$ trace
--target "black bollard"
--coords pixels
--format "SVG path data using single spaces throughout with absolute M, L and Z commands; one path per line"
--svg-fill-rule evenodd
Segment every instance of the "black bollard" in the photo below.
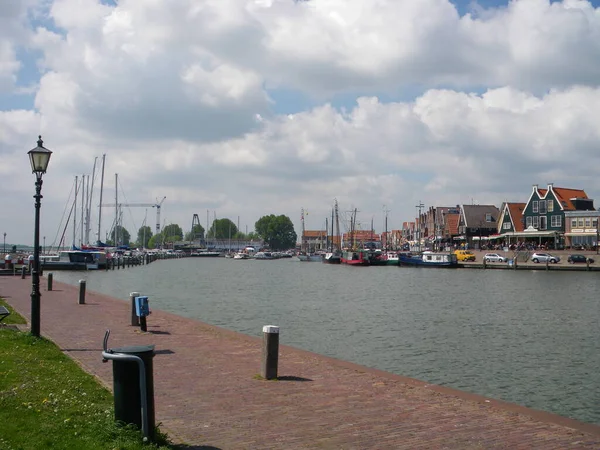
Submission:
M 140 325 L 139 318 L 136 313 L 136 309 L 135 298 L 141 295 L 139 292 L 132 292 L 130 293 L 131 315 L 131 325 L 134 326 L 138 326 Z
M 80 305 L 85 304 L 86 283 L 86 280 L 79 280 L 79 300 L 78 302 Z
M 267 380 L 276 379 L 278 370 L 278 359 L 279 337 L 279 326 L 268 325 L 263 327 L 263 346 L 262 353 L 261 376 Z
M 53 287 L 53 273 L 48 273 L 47 282 L 47 289 L 48 291 L 52 291 Z
M 26 267 L 24 264 L 21 268 L 21 278 L 24 279 L 25 279 L 26 271 Z

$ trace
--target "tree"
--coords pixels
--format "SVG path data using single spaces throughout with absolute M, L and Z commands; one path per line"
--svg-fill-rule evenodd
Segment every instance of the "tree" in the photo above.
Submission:
M 272 250 L 283 250 L 295 247 L 297 236 L 292 223 L 288 216 L 282 215 L 276 216 L 272 214 L 271 215 L 261 217 L 255 224 L 255 228 L 257 235 L 266 242 Z
M 199 239 L 203 239 L 205 231 L 201 224 L 197 224 L 195 225 L 194 225 L 191 231 L 187 233 L 186 234 L 184 240 L 187 241 L 193 241 Z
M 183 232 L 180 226 L 176 224 L 170 224 L 165 226 L 162 232 L 163 239 L 161 240 L 164 242 L 175 242 L 183 240 Z
M 157 248 L 157 239 L 159 244 L 162 236 L 159 234 L 157 235 L 153 235 L 148 242 L 148 244 L 146 248 L 152 249 Z
M 112 230 L 110 243 L 113 245 L 129 245 L 131 236 L 127 229 L 119 225 L 118 225 Z M 115 238 L 115 232 L 117 232 L 118 242 Z
M 231 235 L 232 239 L 238 231 L 237 227 L 230 219 L 224 218 L 222 219 L 215 219 L 208 233 L 208 237 L 219 239 L 228 239 Z
M 153 234 L 150 226 L 143 226 L 139 228 L 137 236 L 137 243 L 138 247 L 144 248 L 148 248 L 148 244 L 150 240 L 153 236 Z

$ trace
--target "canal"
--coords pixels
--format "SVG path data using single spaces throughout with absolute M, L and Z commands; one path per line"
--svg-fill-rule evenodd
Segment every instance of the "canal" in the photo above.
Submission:
M 159 260 L 149 265 L 113 271 L 53 272 L 56 280 L 74 284 L 86 278 L 88 289 L 126 300 L 132 290 L 149 296 L 151 307 L 258 337 L 264 324 L 281 326 L 281 343 L 359 364 L 551 412 L 583 421 L 600 424 L 600 303 L 598 299 L 600 280 L 596 272 L 522 271 L 339 266 L 288 259 L 268 261 L 215 258 L 187 258 L 172 260 Z

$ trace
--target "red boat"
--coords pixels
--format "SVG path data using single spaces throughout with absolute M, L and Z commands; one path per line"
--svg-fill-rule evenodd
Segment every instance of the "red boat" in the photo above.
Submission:
M 366 266 L 370 265 L 370 263 L 368 251 L 364 250 L 357 250 L 353 251 L 346 251 L 342 252 L 341 261 L 342 264 L 345 264 L 359 266 Z

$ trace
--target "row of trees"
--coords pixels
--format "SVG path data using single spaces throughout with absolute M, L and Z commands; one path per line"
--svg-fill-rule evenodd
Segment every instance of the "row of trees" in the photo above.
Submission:
M 240 232 L 235 224 L 229 219 L 215 219 L 206 235 L 206 239 L 222 239 L 263 240 L 273 250 L 282 250 L 295 247 L 297 237 L 291 220 L 285 215 L 276 216 L 272 214 L 260 218 L 255 224 L 255 231 L 247 234 Z M 180 226 L 176 224 L 171 224 L 164 227 L 160 234 L 154 235 L 150 226 L 142 226 L 138 231 L 137 240 L 132 243 L 130 233 L 124 227 L 118 226 L 113 231 L 107 245 L 114 245 L 116 232 L 119 237 L 120 244 L 145 248 L 156 248 L 167 243 L 186 241 L 191 241 L 204 238 L 205 230 L 202 225 L 196 224 L 190 232 L 184 234 Z

